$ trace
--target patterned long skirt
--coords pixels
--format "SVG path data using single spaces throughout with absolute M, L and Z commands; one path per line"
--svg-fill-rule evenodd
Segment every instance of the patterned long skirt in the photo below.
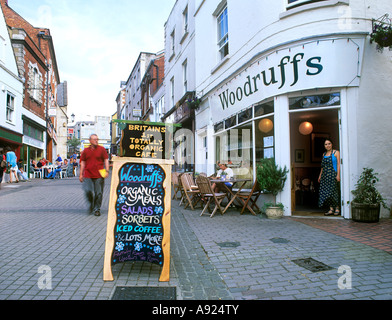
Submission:
M 320 180 L 319 203 L 318 202 L 319 207 L 325 206 L 334 207 L 339 207 L 339 202 L 340 197 L 339 193 L 339 183 L 336 179 L 337 172 L 333 169 L 332 156 L 327 156 L 329 157 L 324 156 L 322 161 L 321 166 L 323 170 L 322 175 Z

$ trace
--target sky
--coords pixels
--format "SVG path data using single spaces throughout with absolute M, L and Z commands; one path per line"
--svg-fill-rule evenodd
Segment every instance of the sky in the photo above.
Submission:
M 61 82 L 67 81 L 68 87 L 68 116 L 75 114 L 76 121 L 85 120 L 93 120 L 92 116 L 112 116 L 116 111 L 116 104 L 115 100 L 120 89 L 120 82 L 127 80 L 136 62 L 140 52 L 148 52 L 155 53 L 164 49 L 164 25 L 167 20 L 176 0 L 38 0 L 8 0 L 9 6 L 31 24 L 35 27 L 44 28 L 49 28 L 53 39 L 59 73 Z

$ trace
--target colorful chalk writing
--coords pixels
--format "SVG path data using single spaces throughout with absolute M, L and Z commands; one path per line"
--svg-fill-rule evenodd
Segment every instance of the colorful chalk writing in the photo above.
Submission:
M 123 130 L 122 136 L 120 156 L 141 158 L 164 159 L 165 157 L 165 139 L 167 132 L 167 127 L 163 124 L 150 123 L 146 124 L 127 124 Z
M 115 239 L 114 248 L 111 260 L 112 264 L 128 261 L 145 261 L 161 265 L 163 264 L 162 240 L 165 231 L 162 224 L 162 218 L 165 211 L 165 205 L 164 201 L 165 193 L 163 186 L 166 177 L 165 172 L 161 166 L 156 164 L 148 164 L 126 163 L 118 170 L 119 182 L 116 190 L 117 200 L 115 205 L 116 217 L 116 222 L 114 231 Z

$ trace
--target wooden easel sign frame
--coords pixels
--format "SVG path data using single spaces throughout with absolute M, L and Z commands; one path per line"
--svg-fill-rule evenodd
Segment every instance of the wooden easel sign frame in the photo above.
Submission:
M 130 261 L 143 261 L 153 263 L 163 267 L 158 281 L 170 281 L 170 231 L 171 209 L 171 170 L 174 160 L 134 158 L 114 158 L 113 166 L 108 215 L 103 276 L 103 281 L 113 281 L 112 264 Z

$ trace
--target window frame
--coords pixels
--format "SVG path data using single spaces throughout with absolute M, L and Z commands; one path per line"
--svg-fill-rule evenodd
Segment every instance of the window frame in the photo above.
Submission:
M 222 60 L 227 56 L 229 55 L 229 40 L 228 19 L 228 8 L 226 3 L 221 10 L 220 10 L 216 16 L 217 28 L 217 44 L 219 56 L 220 60 Z
M 40 86 L 40 78 L 38 69 L 35 66 L 33 69 L 33 88 L 33 98 L 38 101 L 39 94 L 38 89 Z
M 187 5 L 184 10 L 183 13 L 183 35 L 186 35 L 188 32 L 189 22 L 188 5 Z
M 171 43 L 171 50 L 170 57 L 169 61 L 170 60 L 175 56 L 175 29 L 173 29 L 170 35 Z
M 6 122 L 13 124 L 15 123 L 15 99 L 16 99 L 15 95 L 14 95 L 8 91 L 7 90 L 6 97 Z M 10 103 L 12 99 L 12 105 L 9 104 L 9 97 L 10 99 Z
M 170 107 L 174 107 L 175 105 L 174 89 L 174 78 L 173 76 L 170 80 L 170 87 L 171 93 L 170 91 L 171 102 L 172 106 Z
M 6 42 L 5 38 L 3 38 L 0 34 L 0 63 L 4 64 L 5 66 L 6 60 Z
M 188 64 L 187 59 L 183 62 L 182 66 L 183 72 L 183 93 L 185 94 L 188 90 Z

